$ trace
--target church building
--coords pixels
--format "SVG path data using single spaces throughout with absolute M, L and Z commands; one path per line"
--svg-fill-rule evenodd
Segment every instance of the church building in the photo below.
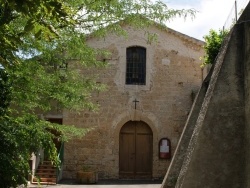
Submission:
M 96 113 L 86 110 L 81 113 L 77 113 L 70 111 L 64 111 L 62 115 L 62 120 L 63 124 L 72 124 L 78 127 L 87 128 L 94 128 L 84 138 L 72 140 L 66 143 L 64 147 L 64 159 L 62 177 L 68 179 L 75 179 L 77 171 L 87 167 L 96 171 L 98 175 L 99 179 L 162 179 L 166 173 L 194 100 L 195 96 L 199 89 L 206 72 L 201 67 L 201 62 L 200 57 L 204 56 L 203 41 L 198 40 L 178 32 L 169 28 L 164 29 L 156 24 L 147 28 L 141 29 L 135 29 L 131 26 L 125 25 L 121 26 L 128 32 L 126 37 L 110 33 L 104 38 L 89 37 L 86 42 L 94 48 L 105 49 L 110 52 L 110 58 L 107 59 L 108 63 L 108 68 L 96 69 L 93 73 L 99 75 L 98 82 L 106 84 L 107 88 L 104 92 L 93 93 L 92 100 L 99 104 L 99 109 Z M 149 33 L 153 33 L 157 36 L 156 40 L 149 41 Z

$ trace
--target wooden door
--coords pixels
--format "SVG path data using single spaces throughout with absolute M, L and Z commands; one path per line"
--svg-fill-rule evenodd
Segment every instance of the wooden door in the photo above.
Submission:
M 152 176 L 152 132 L 149 126 L 145 123 L 141 121 L 128 121 L 122 128 L 120 132 L 120 142 L 119 146 L 120 146 L 119 154 L 120 158 L 119 163 L 120 161 L 119 168 L 119 177 L 123 179 L 150 179 Z

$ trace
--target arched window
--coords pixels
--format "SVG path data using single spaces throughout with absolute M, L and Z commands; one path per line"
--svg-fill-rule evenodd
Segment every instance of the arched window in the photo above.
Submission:
M 126 84 L 131 85 L 145 85 L 146 83 L 146 48 L 134 46 L 135 47 L 131 47 L 127 48 L 126 53 Z

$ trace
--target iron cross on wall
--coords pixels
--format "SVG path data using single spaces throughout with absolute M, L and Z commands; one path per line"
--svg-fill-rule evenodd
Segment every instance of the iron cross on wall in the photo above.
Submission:
M 137 106 L 137 102 L 139 102 L 136 98 L 133 102 L 135 103 L 135 110 Z

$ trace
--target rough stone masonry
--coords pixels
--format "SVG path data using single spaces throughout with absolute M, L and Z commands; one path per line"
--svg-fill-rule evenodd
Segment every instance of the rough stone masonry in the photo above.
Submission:
M 171 142 L 171 153 L 174 153 L 181 134 L 193 102 L 194 96 L 198 91 L 206 72 L 200 66 L 201 63 L 200 58 L 204 55 L 203 42 L 180 33 L 171 29 L 163 29 L 156 24 L 144 29 L 136 29 L 127 25 L 121 25 L 128 33 L 127 37 L 117 35 L 110 33 L 104 38 L 98 38 L 91 36 L 87 39 L 88 44 L 95 48 L 108 50 L 111 54 L 108 60 L 109 65 L 106 69 L 98 68 L 89 68 L 85 70 L 80 70 L 82 74 L 98 76 L 97 81 L 107 85 L 107 90 L 99 93 L 93 93 L 92 100 L 100 105 L 99 112 L 92 112 L 84 110 L 80 113 L 68 111 L 62 111 L 63 124 L 70 124 L 85 128 L 95 128 L 81 140 L 74 140 L 65 144 L 65 157 L 63 169 L 63 178 L 75 179 L 76 172 L 86 166 L 88 166 L 98 172 L 99 178 L 106 179 L 118 179 L 120 172 L 120 131 L 124 124 L 128 122 L 143 122 L 152 130 L 152 159 L 151 157 L 152 170 L 150 173 L 150 179 L 156 179 L 163 178 L 171 161 L 164 159 L 159 159 L 159 142 L 161 138 L 168 138 Z M 143 85 L 131 85 L 125 84 L 126 74 L 126 49 L 132 46 L 139 46 L 146 49 L 146 83 Z M 153 33 L 157 35 L 157 41 L 151 42 L 148 39 L 148 33 Z M 136 153 L 144 146 L 136 147 Z M 135 108 L 135 100 L 138 101 Z

